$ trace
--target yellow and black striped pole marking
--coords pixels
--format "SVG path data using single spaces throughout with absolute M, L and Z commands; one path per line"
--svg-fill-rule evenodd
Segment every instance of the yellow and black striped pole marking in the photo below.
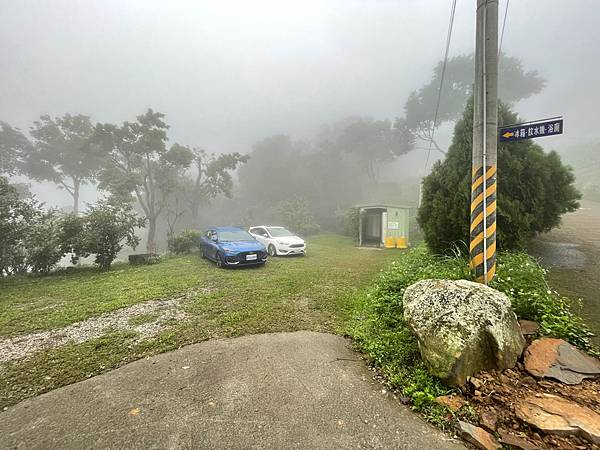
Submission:
M 496 217 L 498 118 L 497 86 L 498 72 L 498 44 L 497 40 L 498 18 L 498 0 L 477 0 L 477 12 L 475 59 L 475 81 L 473 95 L 472 184 L 471 193 L 470 242 L 470 265 L 477 282 L 488 284 L 494 277 L 496 270 Z
M 470 264 L 476 281 L 486 284 L 493 279 L 496 269 L 496 208 L 497 168 L 495 164 L 487 166 L 484 175 L 482 166 L 473 169 L 472 176 L 471 205 L 470 234 Z

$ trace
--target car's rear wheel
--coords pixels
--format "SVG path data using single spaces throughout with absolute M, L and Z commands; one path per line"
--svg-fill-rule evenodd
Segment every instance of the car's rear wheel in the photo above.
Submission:
M 270 244 L 268 248 L 268 254 L 271 256 L 277 256 L 277 251 L 274 245 L 272 244 Z

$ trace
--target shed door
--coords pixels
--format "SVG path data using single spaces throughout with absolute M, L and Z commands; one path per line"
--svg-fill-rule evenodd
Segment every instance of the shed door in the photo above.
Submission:
M 382 213 L 379 211 L 368 211 L 364 217 L 363 226 L 363 240 L 365 243 L 376 244 L 380 244 L 382 241 Z

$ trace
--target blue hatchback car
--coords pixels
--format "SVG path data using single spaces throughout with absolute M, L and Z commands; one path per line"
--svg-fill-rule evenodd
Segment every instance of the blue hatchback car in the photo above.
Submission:
M 221 268 L 237 266 L 256 265 L 263 265 L 267 262 L 268 254 L 266 248 L 245 230 L 235 227 L 217 227 L 208 229 L 201 238 L 200 249 L 202 257 L 216 262 L 217 266 Z

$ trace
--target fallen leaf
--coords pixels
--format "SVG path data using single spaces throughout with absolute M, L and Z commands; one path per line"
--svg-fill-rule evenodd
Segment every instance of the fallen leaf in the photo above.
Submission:
M 129 415 L 134 416 L 138 416 L 140 413 L 140 409 L 138 408 L 134 408 L 129 411 Z

